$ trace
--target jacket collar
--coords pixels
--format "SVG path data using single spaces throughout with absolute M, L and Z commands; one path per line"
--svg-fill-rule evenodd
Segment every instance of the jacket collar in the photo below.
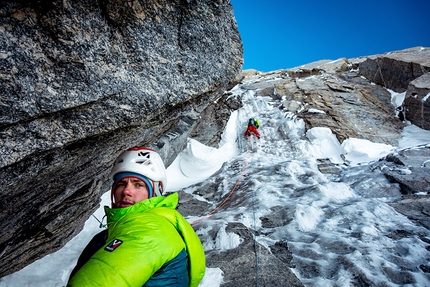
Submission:
M 116 221 L 122 217 L 127 214 L 137 213 L 141 213 L 154 208 L 159 207 L 164 207 L 168 208 L 175 209 L 178 203 L 178 193 L 175 192 L 167 196 L 159 196 L 150 198 L 137 203 L 131 206 L 123 208 L 111 208 L 107 206 L 104 206 L 105 213 L 107 217 L 107 223 L 108 225 L 113 222 Z

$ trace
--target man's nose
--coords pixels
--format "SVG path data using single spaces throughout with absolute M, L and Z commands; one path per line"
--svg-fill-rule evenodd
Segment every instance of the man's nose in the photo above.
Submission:
M 127 182 L 127 183 L 124 188 L 122 192 L 125 197 L 127 195 L 130 196 L 132 195 L 131 189 L 132 191 L 132 184 L 131 182 Z

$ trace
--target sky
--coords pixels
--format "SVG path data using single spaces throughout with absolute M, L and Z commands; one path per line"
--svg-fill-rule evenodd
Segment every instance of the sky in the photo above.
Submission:
M 352 166 L 375 161 L 393 151 L 393 146 L 374 143 L 366 140 L 347 139 L 341 145 L 329 128 L 316 127 L 305 132 L 311 146 L 306 145 L 303 140 L 304 122 L 286 118 L 282 111 L 267 104 L 268 99 L 254 99 L 254 95 L 237 87 L 232 90 L 233 95 L 243 94 L 245 105 L 238 111 L 233 112 L 223 133 L 219 148 L 208 147 L 192 139 L 188 140 L 187 146 L 167 169 L 167 192 L 183 189 L 189 193 L 195 190 L 192 185 L 205 180 L 225 164 L 232 160 L 231 166 L 224 170 L 230 172 L 231 184 L 226 184 L 226 190 L 222 191 L 226 195 L 235 181 L 245 180 L 239 174 L 239 170 L 248 172 L 248 183 L 257 189 L 261 188 L 262 181 L 270 183 L 270 188 L 260 197 L 262 207 L 257 212 L 265 212 L 280 202 L 288 208 L 297 208 L 294 219 L 296 223 L 285 227 L 292 238 L 288 238 L 290 248 L 296 248 L 293 243 L 304 244 L 300 237 L 310 238 L 307 233 L 316 234 L 329 245 L 333 239 L 337 245 L 341 237 L 348 242 L 355 239 L 349 235 L 350 230 L 341 229 L 349 224 L 335 224 L 339 219 L 339 215 L 353 218 L 350 226 L 355 226 L 367 241 L 363 246 L 366 256 L 358 256 L 352 252 L 350 260 L 359 268 L 367 271 L 369 263 L 374 259 L 378 266 L 376 272 L 372 271 L 374 282 L 388 282 L 380 268 L 392 264 L 385 256 L 394 257 L 382 247 L 387 245 L 389 250 L 416 250 L 406 258 L 417 263 L 425 253 L 423 246 L 408 241 L 404 239 L 396 243 L 381 235 L 381 224 L 385 219 L 379 218 L 387 216 L 391 219 L 384 228 L 398 228 L 411 225 L 407 219 L 377 199 L 361 197 L 344 183 L 331 182 L 325 179 L 315 183 L 322 192 L 310 192 L 300 197 L 289 194 L 286 187 L 292 185 L 303 188 L 301 181 L 296 179 L 302 174 L 313 174 L 312 180 L 319 178 L 314 162 L 316 158 L 328 158 L 333 162 L 340 162 L 340 154 L 344 154 Z M 100 208 L 87 221 L 82 231 L 57 252 L 46 256 L 15 273 L 0 279 L 0 287 L 52 287 L 65 285 L 80 253 L 92 237 L 101 230 L 97 219 L 103 218 L 103 205 L 109 205 L 109 190 L 101 198 Z M 261 128 L 262 137 L 252 150 L 240 148 L 241 144 L 249 145 L 241 136 L 248 120 L 249 114 L 258 106 L 258 117 L 264 122 L 275 121 L 275 125 L 268 125 Z M 238 236 L 220 229 L 215 240 L 206 232 L 200 234 L 206 252 L 212 250 L 225 251 L 237 247 L 241 242 Z M 398 148 L 402 149 L 430 143 L 430 133 L 412 125 L 404 129 Z M 199 287 L 219 287 L 223 280 L 223 274 L 220 268 L 207 268 L 206 274 Z M 234 212 L 242 213 L 244 223 L 251 222 L 251 209 L 245 211 L 241 208 L 233 208 Z M 266 139 L 265 134 L 278 134 L 281 127 L 290 140 L 272 138 Z M 338 286 L 346 286 L 345 280 L 349 280 L 349 276 L 345 270 L 336 281 Z M 311 278 L 317 286 L 335 286 L 322 278 Z M 237 189 L 246 203 L 250 192 L 244 187 Z M 314 254 L 327 253 L 312 242 L 307 248 L 314 248 Z M 233 211 L 226 210 L 222 218 L 241 218 L 236 214 L 229 214 Z M 298 149 L 304 150 L 304 154 L 297 159 L 291 156 L 296 154 Z M 266 173 L 274 166 L 278 166 L 275 173 Z M 326 218 L 322 227 L 318 228 L 321 218 Z M 235 163 L 234 158 L 244 163 L 244 167 Z M 332 206 L 336 212 L 324 210 L 328 206 Z M 428 282 L 428 278 L 417 277 L 417 280 Z M 194 216 L 186 219 L 191 222 L 199 218 Z M 272 190 L 278 197 L 273 198 Z M 218 226 L 216 218 L 213 226 Z M 304 156 L 310 151 L 310 157 Z M 330 213 L 335 218 L 328 218 Z M 292 141 L 294 149 L 290 150 Z M 258 218 L 265 214 L 258 214 Z
M 296 67 L 305 64 L 320 60 L 335 60 L 341 58 L 352 58 L 377 54 L 419 46 L 430 47 L 430 0 L 363 0 L 357 1 L 333 0 L 327 1 L 305 0 L 298 1 L 278 0 L 259 1 L 255 0 L 229 0 L 232 4 L 244 48 L 244 62 L 243 69 L 255 69 L 265 72 Z

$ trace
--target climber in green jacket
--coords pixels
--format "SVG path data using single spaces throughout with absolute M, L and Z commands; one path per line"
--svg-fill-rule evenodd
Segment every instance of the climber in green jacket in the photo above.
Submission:
M 164 165 L 159 154 L 148 148 L 136 147 L 123 152 L 116 160 L 111 172 L 113 183 L 111 194 L 112 208 L 105 206 L 108 229 L 96 235 L 83 251 L 76 266 L 72 272 L 67 286 L 125 286 L 148 287 L 163 286 L 180 287 L 197 287 L 205 274 L 205 256 L 201 242 L 191 226 L 176 209 L 178 202 L 178 193 L 173 193 L 167 196 L 163 196 L 163 190 L 166 185 L 166 174 Z

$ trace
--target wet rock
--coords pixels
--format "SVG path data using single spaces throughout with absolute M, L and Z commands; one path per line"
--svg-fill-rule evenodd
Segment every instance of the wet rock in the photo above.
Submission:
M 421 265 L 419 266 L 422 271 L 426 273 L 430 273 L 430 265 Z
M 402 150 L 397 153 L 388 155 L 386 158 L 386 164 L 382 169 L 385 175 L 391 180 L 399 183 L 403 194 L 413 194 L 422 192 L 425 193 L 430 193 L 430 165 L 426 163 L 430 158 L 430 147 L 417 147 L 417 148 Z M 380 164 L 385 163 L 383 162 L 379 163 Z
M 416 283 L 416 282 L 412 274 L 408 272 L 399 270 L 393 269 L 389 267 L 383 267 L 384 272 L 387 276 L 393 283 L 403 285 L 408 284 L 412 284 Z
M 269 213 L 263 217 L 260 218 L 261 222 L 263 228 L 272 228 L 277 227 L 284 226 L 291 222 L 293 219 L 295 210 L 288 208 L 280 206 L 276 206 L 271 208 Z
M 339 175 L 342 173 L 342 169 L 338 164 L 334 164 L 329 161 L 331 160 L 325 159 L 321 159 L 323 160 L 318 160 L 318 168 L 321 173 L 326 174 L 330 174 Z
M 406 195 L 401 198 L 390 203 L 391 206 L 398 212 L 408 217 L 409 219 L 417 224 L 422 226 L 430 230 L 430 195 Z
M 274 256 L 275 255 L 280 261 L 285 262 L 289 267 L 293 268 L 295 267 L 291 265 L 291 262 L 293 257 L 291 252 L 289 251 L 287 242 L 285 241 L 279 241 L 272 245 L 270 246 L 270 250 Z
M 272 247 L 276 254 L 275 255 L 257 242 L 254 241 L 253 232 L 240 223 L 229 223 L 225 229 L 227 233 L 233 233 L 238 235 L 242 241 L 238 247 L 221 252 L 214 250 L 207 253 L 207 267 L 218 267 L 222 269 L 224 275 L 222 287 L 237 286 L 248 286 L 252 285 L 265 286 L 304 286 L 290 270 L 288 264 L 284 261 L 289 261 L 290 254 L 284 244 L 279 244 Z

